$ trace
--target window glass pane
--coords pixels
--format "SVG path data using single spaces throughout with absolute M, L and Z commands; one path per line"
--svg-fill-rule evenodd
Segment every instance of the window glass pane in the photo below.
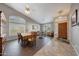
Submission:
M 24 24 L 25 22 L 26 21 L 22 18 L 17 16 L 10 16 L 9 18 L 9 22 L 18 23 Z
M 17 16 L 15 19 L 15 16 L 13 20 L 13 18 L 9 20 L 9 36 L 14 36 L 18 34 L 16 33 L 25 33 L 25 20 L 21 18 L 17 18 Z

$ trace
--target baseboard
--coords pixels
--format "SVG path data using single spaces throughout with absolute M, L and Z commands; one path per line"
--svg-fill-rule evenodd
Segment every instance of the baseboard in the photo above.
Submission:
M 9 42 L 12 41 L 16 40 L 18 39 L 14 39 L 12 40 L 8 40 L 5 42 Z
M 78 57 L 79 55 L 79 54 L 76 48 L 72 43 L 71 41 L 70 43 L 74 49 L 77 55 Z

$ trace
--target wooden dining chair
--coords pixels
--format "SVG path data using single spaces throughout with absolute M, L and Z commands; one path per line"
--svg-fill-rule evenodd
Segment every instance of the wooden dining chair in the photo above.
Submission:
M 21 42 L 24 46 L 28 41 L 26 40 L 28 39 L 24 37 L 20 34 L 22 33 L 18 33 L 18 42 L 22 41 Z
M 35 45 L 36 47 L 36 36 L 35 35 L 32 35 L 28 36 L 29 45 L 31 46 Z
M 33 35 L 32 38 L 33 36 L 33 43 L 36 47 L 36 43 L 37 35 Z
M 18 37 L 18 42 L 20 42 L 23 38 L 21 34 L 22 33 L 17 33 Z
M 2 56 L 2 37 L 0 37 L 0 56 Z

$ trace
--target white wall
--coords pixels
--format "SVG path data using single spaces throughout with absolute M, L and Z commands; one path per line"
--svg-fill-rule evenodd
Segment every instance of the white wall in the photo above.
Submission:
M 79 26 L 76 26 L 72 27 L 72 41 L 75 48 L 76 49 L 78 54 L 79 54 Z
M 73 26 L 72 28 L 71 21 L 71 17 L 75 10 L 76 9 L 78 9 L 78 13 L 79 11 L 79 4 L 75 3 L 77 4 L 72 4 L 71 9 L 70 15 L 68 16 L 70 16 L 69 20 L 70 18 L 69 23 L 69 38 L 72 45 L 75 49 L 75 50 L 79 56 L 79 26 Z M 78 22 L 79 20 L 79 13 L 78 15 Z

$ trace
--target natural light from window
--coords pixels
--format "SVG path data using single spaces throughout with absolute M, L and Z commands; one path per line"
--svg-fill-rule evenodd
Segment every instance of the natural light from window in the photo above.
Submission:
M 25 20 L 23 18 L 16 16 L 10 16 L 9 19 L 9 36 L 14 36 L 18 34 L 16 33 L 25 33 Z

